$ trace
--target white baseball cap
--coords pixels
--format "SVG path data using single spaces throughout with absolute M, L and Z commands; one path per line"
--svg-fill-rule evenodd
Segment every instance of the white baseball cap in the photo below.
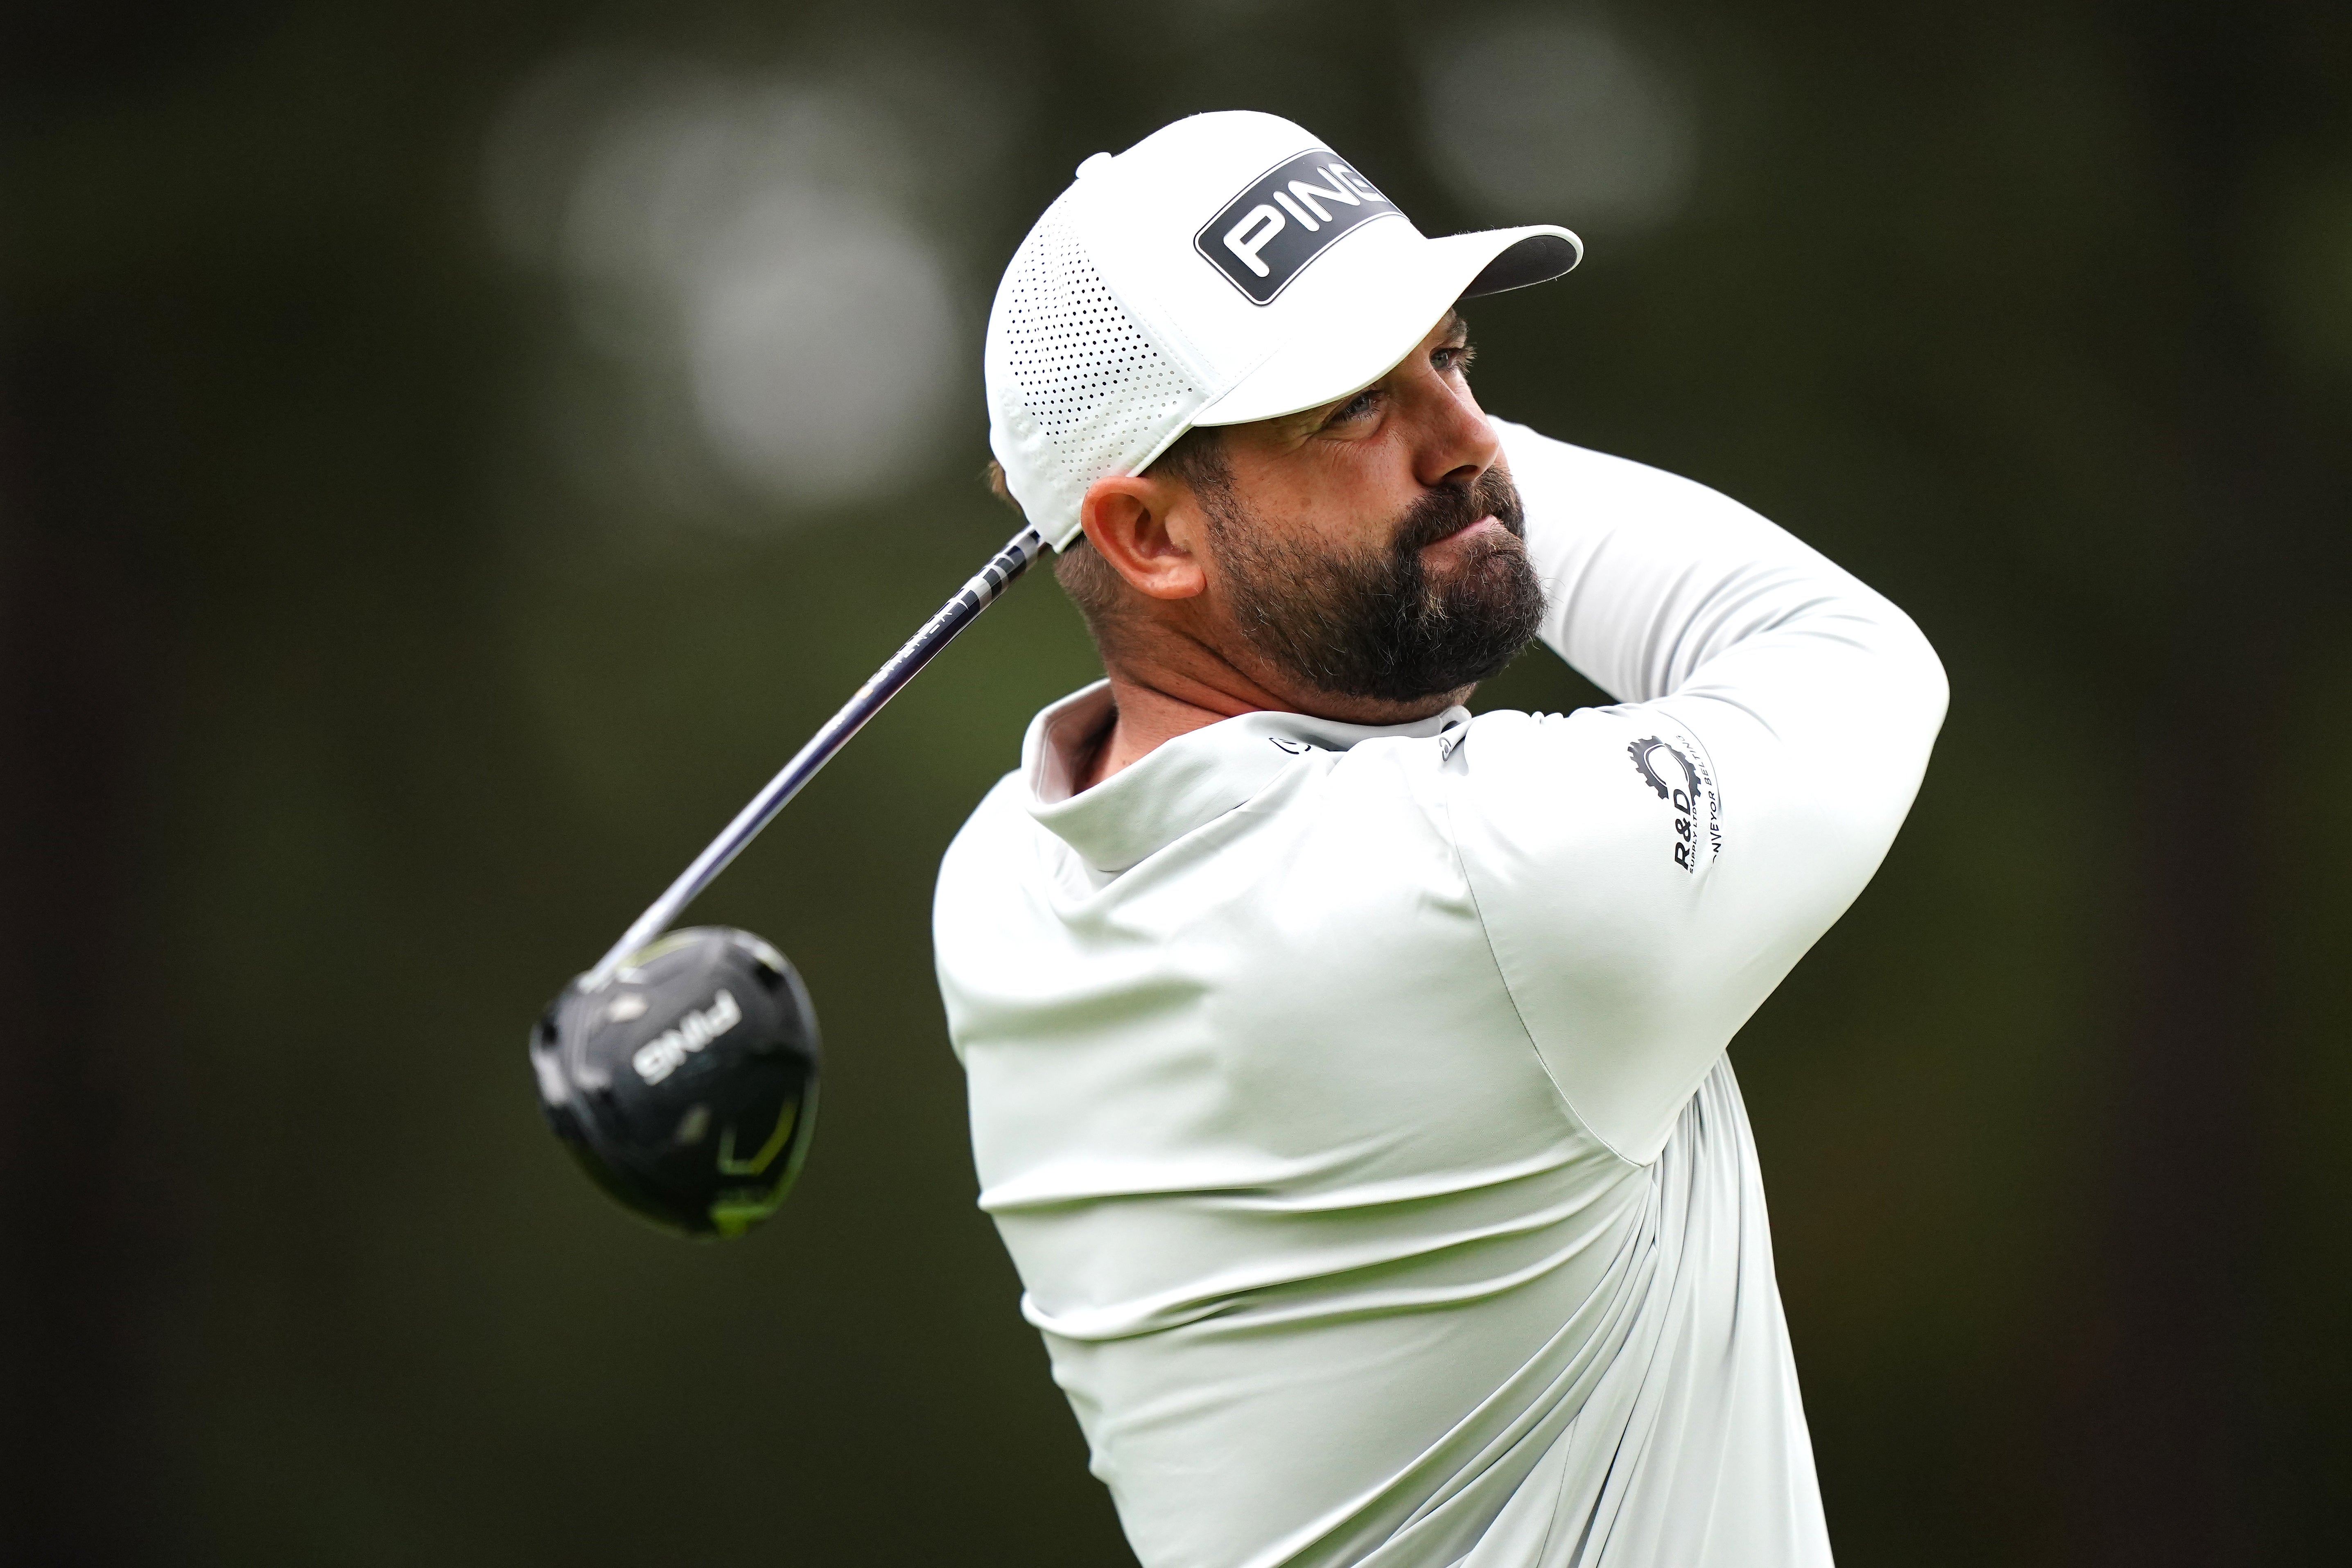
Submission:
M 1119 154 L 1094 153 L 1031 230 L 1003 275 L 983 350 L 992 449 L 1026 518 L 1058 551 L 1080 535 L 1080 500 L 1096 479 L 1140 472 L 1188 429 L 1276 417 L 1340 399 L 1378 380 L 1403 359 L 1456 300 L 1560 277 L 1581 259 L 1582 242 L 1562 226 L 1533 226 L 1428 238 L 1349 163 L 1294 122 L 1255 111 L 1220 111 L 1173 122 Z

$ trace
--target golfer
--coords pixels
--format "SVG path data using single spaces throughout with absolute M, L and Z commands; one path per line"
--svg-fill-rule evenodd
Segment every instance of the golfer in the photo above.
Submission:
M 1055 572 L 1090 626 L 1108 678 L 1049 707 L 945 856 L 934 910 L 940 980 L 968 1085 L 977 1173 L 1054 1366 L 1145 1568 L 1680 1568 L 1827 1564 L 1831 1559 L 1750 1130 L 1725 1050 L 1736 1031 L 1867 883 L 1910 806 L 1947 703 L 1939 662 L 1903 612 L 1765 519 L 1700 485 L 1487 416 L 1472 395 L 1461 301 L 1563 274 L 1581 246 L 1549 226 L 1426 239 L 1356 168 L 1296 124 L 1238 111 L 1191 118 L 1083 167 L 1014 255 L 997 298 L 985 349 L 992 444 L 1008 492 L 1059 552 Z M 1466 710 L 1474 687 L 1539 638 L 1616 700 L 1564 716 Z

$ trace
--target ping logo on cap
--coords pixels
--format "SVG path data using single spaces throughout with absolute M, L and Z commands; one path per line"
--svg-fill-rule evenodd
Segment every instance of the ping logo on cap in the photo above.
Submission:
M 1398 208 L 1349 164 L 1327 149 L 1318 148 L 1287 160 L 1252 183 L 1195 235 L 1194 248 L 1256 305 L 1269 304 L 1300 271 L 1341 237 L 1371 219 L 1396 214 Z

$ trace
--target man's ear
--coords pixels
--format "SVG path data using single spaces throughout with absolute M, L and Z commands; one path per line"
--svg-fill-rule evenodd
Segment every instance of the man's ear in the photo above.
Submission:
M 1117 477 L 1098 479 L 1089 487 L 1081 502 L 1081 526 L 1095 549 L 1129 584 L 1149 597 L 1173 601 L 1198 595 L 1206 586 L 1205 574 L 1192 548 L 1171 532 L 1168 512 L 1181 492 L 1177 486 L 1146 477 Z

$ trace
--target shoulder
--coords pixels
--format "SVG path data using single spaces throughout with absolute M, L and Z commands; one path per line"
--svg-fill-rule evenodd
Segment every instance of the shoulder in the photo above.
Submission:
M 1664 890 L 1697 877 L 1711 866 L 1720 844 L 1720 809 L 1714 764 L 1701 741 L 1654 705 L 1614 705 L 1560 715 L 1493 711 L 1473 721 L 1447 762 L 1449 815 L 1465 857 L 1555 872 L 1570 859 L 1586 874 L 1612 868 L 1643 885 L 1656 881 Z
M 1055 891 L 1075 870 L 1075 857 L 1029 814 L 1025 779 L 1015 770 L 989 791 L 954 837 L 942 857 L 930 909 L 934 957 L 940 981 L 952 1000 L 982 976 L 1023 961 L 1021 956 L 1052 923 Z
M 1494 711 L 1476 719 L 1448 763 L 1445 793 L 1450 836 L 1490 944 L 1540 1040 L 1553 1040 L 1561 1016 L 1643 1019 L 1671 994 L 1685 961 L 1684 934 L 1717 880 L 1724 823 L 1713 760 L 1697 739 L 1654 707 L 1613 705 L 1561 715 Z M 1538 998 L 1576 998 L 1564 1016 Z
M 986 794 L 952 838 L 942 858 L 939 881 L 943 895 L 950 881 L 972 873 L 985 875 L 1009 855 L 1021 853 L 1039 828 L 1023 805 L 1023 780 L 1018 769 L 1005 773 Z

